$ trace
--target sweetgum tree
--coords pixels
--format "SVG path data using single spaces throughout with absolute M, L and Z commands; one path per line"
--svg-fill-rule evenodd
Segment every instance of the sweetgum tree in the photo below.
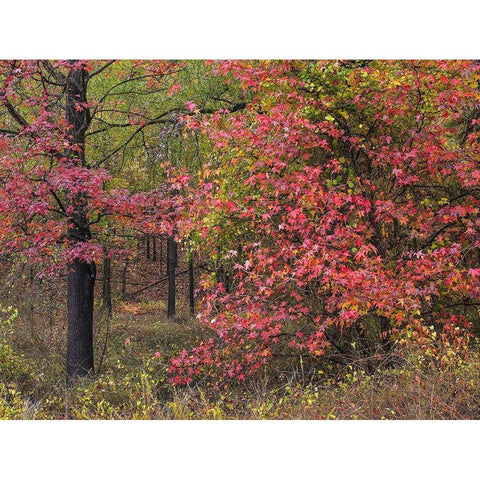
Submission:
M 226 111 L 189 120 L 191 129 L 205 133 L 212 142 L 211 161 L 200 175 L 201 181 L 194 199 L 195 231 L 206 239 L 212 255 L 218 255 L 220 239 L 230 238 L 228 245 L 222 244 L 224 261 L 231 264 L 229 286 L 219 277 L 204 278 L 203 320 L 212 334 L 210 340 L 172 360 L 173 382 L 188 382 L 197 374 L 243 379 L 276 355 L 301 355 L 315 361 L 327 353 L 342 362 L 359 355 L 374 359 L 390 353 L 396 341 L 404 335 L 423 338 L 428 327 L 435 327 L 444 341 L 460 347 L 473 319 L 477 316 L 480 291 L 479 247 L 480 243 L 478 141 L 478 66 L 469 61 L 409 62 L 276 62 L 258 62 L 219 62 L 216 71 L 229 82 L 239 82 L 249 100 L 246 109 L 236 113 Z

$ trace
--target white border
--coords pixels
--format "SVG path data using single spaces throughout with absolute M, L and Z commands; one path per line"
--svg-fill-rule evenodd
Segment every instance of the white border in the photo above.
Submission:
M 245 0 L 238 1 L 218 0 L 179 0 L 171 1 L 137 0 L 133 3 L 108 0 L 79 0 L 72 2 L 61 0 L 24 0 L 3 2 L 1 10 L 0 39 L 0 58 L 250 58 L 475 58 L 480 56 L 478 37 L 478 18 L 473 0 L 458 0 L 454 2 L 443 0 L 403 0 L 399 2 L 384 0 Z
M 136 479 L 161 478 L 190 479 L 205 478 L 211 480 L 338 478 L 343 479 L 436 479 L 469 478 L 471 473 L 478 470 L 475 438 L 478 433 L 478 422 L 443 421 L 410 422 L 406 421 L 363 422 L 359 421 L 224 421 L 63 421 L 7 421 L 0 424 L 0 450 L 2 457 L 2 478 L 95 479 Z
M 401 2 L 333 0 L 242 0 L 237 2 L 196 0 L 115 2 L 102 0 L 45 0 L 41 0 L 2 3 L 0 31 L 0 58 L 479 58 L 478 20 L 472 0 L 443 1 L 405 0 Z M 478 469 L 475 463 L 478 422 L 237 422 L 122 422 L 5 421 L 0 423 L 0 449 L 3 477 L 64 479 L 183 478 L 235 479 L 334 478 L 402 479 L 409 478 L 465 478 Z

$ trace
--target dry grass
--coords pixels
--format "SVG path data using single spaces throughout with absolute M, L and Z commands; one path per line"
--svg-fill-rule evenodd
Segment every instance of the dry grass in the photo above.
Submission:
M 107 320 L 100 315 L 96 326 L 97 342 L 96 346 L 97 366 L 102 358 L 100 370 L 94 377 L 82 380 L 76 386 L 67 388 L 64 379 L 64 329 L 59 321 L 52 326 L 37 319 L 34 335 L 20 317 L 2 324 L 0 346 L 0 418 L 75 419 L 480 419 L 480 355 L 474 347 L 463 358 L 443 352 L 427 353 L 415 347 L 404 346 L 396 351 L 396 368 L 380 368 L 373 374 L 366 373 L 362 362 L 340 367 L 326 360 L 307 373 L 299 361 L 274 365 L 243 384 L 231 384 L 217 391 L 207 387 L 204 382 L 185 387 L 173 387 L 167 380 L 168 358 L 182 349 L 194 345 L 204 334 L 198 324 L 180 315 L 178 321 L 168 321 L 162 313 L 164 305 L 160 302 L 120 303 L 110 325 L 106 349 L 104 349 Z

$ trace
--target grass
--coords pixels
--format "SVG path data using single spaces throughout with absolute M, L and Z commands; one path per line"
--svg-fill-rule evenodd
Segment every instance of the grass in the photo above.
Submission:
M 228 385 L 220 390 L 208 389 L 203 382 L 184 387 L 175 387 L 168 382 L 168 359 L 182 349 L 194 345 L 204 334 L 197 323 L 180 314 L 176 322 L 169 320 L 161 313 L 165 309 L 162 302 L 120 303 L 109 325 L 106 347 L 107 319 L 100 315 L 96 325 L 96 366 L 101 363 L 98 373 L 67 388 L 64 378 L 65 343 L 63 326 L 57 325 L 52 329 L 37 323 L 34 335 L 14 310 L 3 310 L 0 343 L 0 418 L 5 419 L 476 419 L 480 418 L 480 355 L 475 347 L 464 357 L 425 352 L 411 345 L 398 348 L 396 368 L 379 368 L 374 374 L 366 373 L 361 362 L 341 367 L 326 360 L 306 375 L 301 362 L 273 365 L 245 383 Z

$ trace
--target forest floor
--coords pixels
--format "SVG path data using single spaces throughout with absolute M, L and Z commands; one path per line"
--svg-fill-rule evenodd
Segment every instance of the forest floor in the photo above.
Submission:
M 465 358 L 452 358 L 446 365 L 418 350 L 402 351 L 403 361 L 395 368 L 379 369 L 373 374 L 366 373 L 360 365 L 338 366 L 325 364 L 324 370 L 302 371 L 302 362 L 263 371 L 247 382 L 233 384 L 217 391 L 200 384 L 176 387 L 168 382 L 168 359 L 183 349 L 194 345 L 203 334 L 200 324 L 183 314 L 187 305 L 180 306 L 177 321 L 168 320 L 163 313 L 165 309 L 164 301 L 118 302 L 107 329 L 106 317 L 100 316 L 96 326 L 97 339 L 95 349 L 97 374 L 67 388 L 64 377 L 65 361 L 64 331 L 52 330 L 48 323 L 36 324 L 34 333 L 20 318 L 14 319 L 15 313 L 3 312 L 0 341 L 0 418 L 7 419 L 476 419 L 480 418 L 480 355 L 474 347 Z

